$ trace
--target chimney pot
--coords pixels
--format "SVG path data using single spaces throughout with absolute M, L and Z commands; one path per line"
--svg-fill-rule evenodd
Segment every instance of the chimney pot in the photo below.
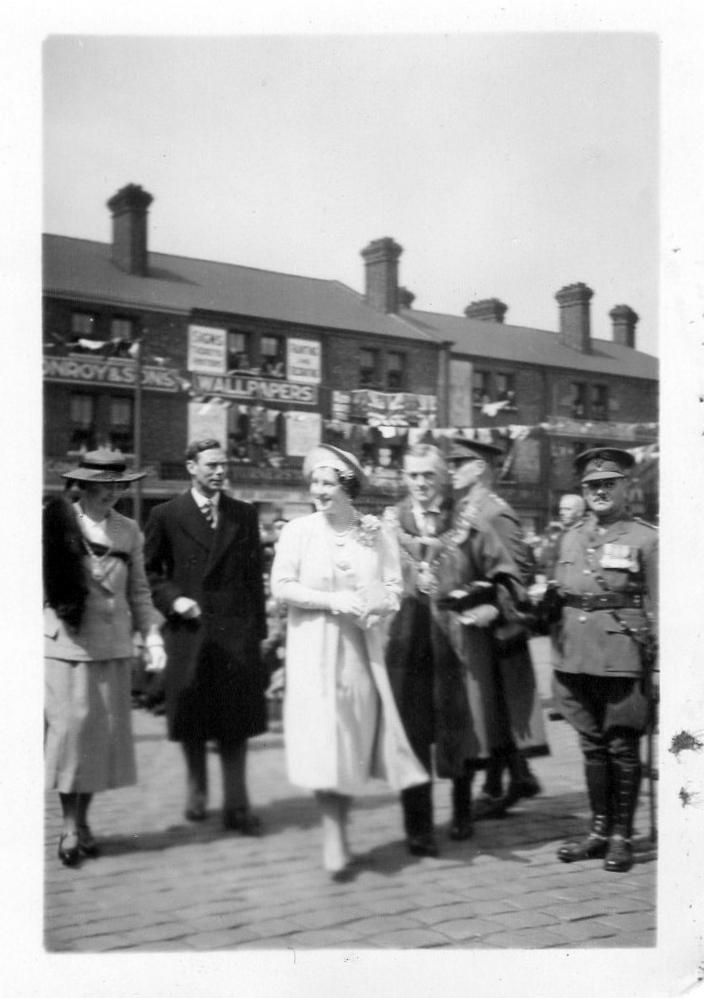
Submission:
M 399 301 L 398 286 L 398 260 L 403 250 L 391 237 L 385 237 L 371 242 L 360 252 L 365 262 L 366 280 L 365 296 L 367 303 L 376 309 L 388 313 L 398 312 Z
M 608 314 L 612 320 L 613 342 L 630 348 L 635 350 L 635 329 L 636 325 L 639 320 L 639 316 L 627 305 L 615 305 Z
M 397 298 L 399 307 L 410 309 L 416 297 L 411 291 L 404 287 L 399 287 Z
M 557 292 L 555 296 L 560 308 L 560 338 L 562 343 L 583 353 L 591 353 L 590 316 L 590 301 L 595 292 L 581 281 L 564 287 Z
M 490 298 L 472 302 L 465 308 L 464 313 L 466 317 L 476 319 L 483 321 L 490 321 L 499 323 L 503 323 L 505 315 L 509 307 L 497 298 Z
M 112 259 L 114 264 L 127 273 L 146 277 L 148 267 L 147 240 L 147 211 L 153 200 L 152 195 L 143 190 L 141 186 L 134 184 L 128 184 L 117 192 L 106 204 L 112 213 L 113 224 Z

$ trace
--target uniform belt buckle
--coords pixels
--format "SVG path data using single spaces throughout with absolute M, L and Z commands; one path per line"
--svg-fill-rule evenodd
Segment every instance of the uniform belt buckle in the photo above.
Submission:
M 580 601 L 580 607 L 579 607 L 582 611 L 587 612 L 592 609 L 592 598 L 591 594 L 582 594 Z
M 596 595 L 595 599 L 596 603 L 603 608 L 608 608 L 610 603 L 610 598 L 609 594 Z

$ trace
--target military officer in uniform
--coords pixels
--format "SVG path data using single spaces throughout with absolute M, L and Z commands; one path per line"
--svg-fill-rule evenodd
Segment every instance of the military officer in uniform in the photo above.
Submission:
M 588 796 L 592 813 L 591 829 L 584 838 L 563 844 L 557 855 L 564 862 L 604 857 L 604 869 L 622 873 L 633 866 L 631 836 L 641 777 L 640 738 L 647 722 L 648 706 L 642 687 L 644 645 L 654 633 L 657 609 L 657 529 L 627 514 L 627 471 L 635 461 L 627 451 L 609 447 L 586 450 L 575 461 L 589 514 L 563 534 L 555 572 L 563 607 L 553 635 L 560 657 L 559 669 L 554 672 L 554 691 L 562 714 L 578 733 L 583 754 Z

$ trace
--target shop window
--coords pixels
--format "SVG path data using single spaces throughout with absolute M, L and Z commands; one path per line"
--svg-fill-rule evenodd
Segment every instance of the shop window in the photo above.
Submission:
M 474 406 L 481 406 L 491 401 L 491 376 L 489 371 L 475 370 L 472 375 L 472 398 Z
M 360 358 L 359 377 L 359 383 L 360 387 L 378 387 L 379 350 L 374 349 L 362 348 L 359 353 Z
M 268 336 L 262 336 L 260 349 L 261 351 L 261 375 L 267 377 L 285 377 L 285 339 L 282 337 Z
M 587 387 L 585 383 L 581 382 L 573 382 L 572 387 L 571 414 L 572 418 L 579 419 L 584 419 L 588 418 L 587 398 Z
M 95 428 L 95 396 L 85 393 L 71 393 L 69 403 L 69 416 L 71 425 L 69 447 L 70 451 L 94 450 L 96 437 Z
M 405 374 L 405 358 L 404 354 L 396 352 L 389 352 L 386 356 L 386 389 L 393 391 L 399 391 L 404 388 Z
M 241 332 L 228 332 L 227 337 L 227 367 L 228 371 L 249 371 L 251 367 L 251 362 L 249 352 L 248 334 Z
M 597 420 L 607 420 L 609 413 L 609 403 L 607 386 L 600 384 L 591 384 L 590 415 L 591 418 Z
M 498 373 L 496 376 L 496 388 L 497 392 L 496 399 L 497 402 L 506 402 L 505 410 L 516 410 L 515 374 L 511 373 Z
M 109 410 L 109 442 L 114 449 L 118 449 L 125 453 L 132 453 L 134 445 L 133 410 L 133 398 L 126 396 L 110 397 Z

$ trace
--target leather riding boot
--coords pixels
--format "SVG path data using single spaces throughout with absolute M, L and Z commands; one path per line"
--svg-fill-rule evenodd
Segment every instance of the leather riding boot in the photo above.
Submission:
M 473 834 L 471 793 L 472 775 L 467 774 L 453 779 L 452 788 L 452 820 L 449 833 L 450 838 L 457 841 L 469 839 Z
M 608 762 L 605 756 L 585 757 L 585 774 L 588 794 L 592 811 L 592 823 L 589 833 L 581 839 L 567 842 L 558 849 L 557 856 L 562 862 L 568 863 L 587 859 L 605 857 L 609 843 L 608 839 L 610 828 L 609 803 L 609 771 Z
M 518 749 L 511 749 L 507 755 L 506 760 L 510 776 L 510 781 L 505 800 L 505 806 L 509 807 L 520 799 L 534 797 L 543 791 L 539 782 L 530 769 L 525 758 Z
M 633 856 L 631 840 L 634 814 L 636 809 L 641 778 L 641 766 L 638 761 L 616 759 L 611 762 L 614 788 L 614 821 L 604 864 L 604 869 L 610 872 L 626 872 L 633 867 Z
M 495 800 L 503 797 L 503 774 L 506 764 L 506 755 L 505 750 L 492 750 L 491 756 L 488 761 L 485 773 L 485 778 L 482 790 L 483 795 Z

